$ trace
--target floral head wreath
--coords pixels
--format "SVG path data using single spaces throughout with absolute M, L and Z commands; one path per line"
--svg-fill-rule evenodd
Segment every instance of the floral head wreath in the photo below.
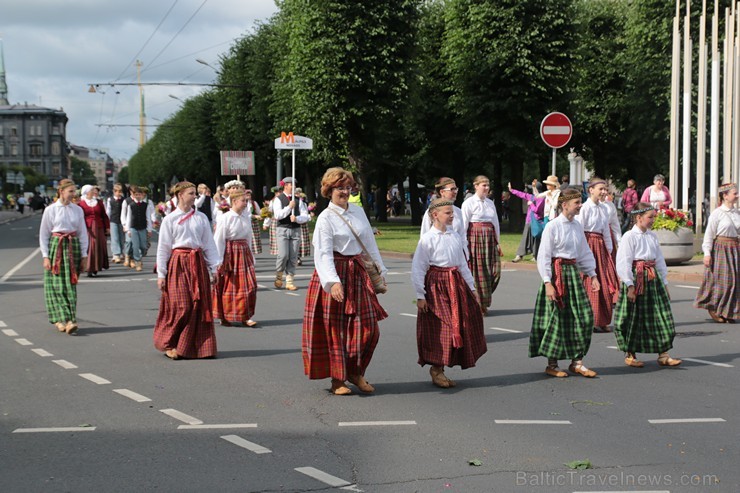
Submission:
M 171 188 L 170 195 L 175 196 L 180 192 L 188 188 L 196 188 L 195 184 L 194 184 L 190 182 L 184 181 L 178 183 Z
M 653 210 L 657 210 L 652 206 L 651 206 L 640 209 L 633 210 L 629 213 L 632 215 L 639 215 Z
M 719 187 L 718 190 L 719 193 L 724 193 L 737 188 L 737 185 L 733 183 L 728 183 L 730 184 L 725 184 Z
M 561 205 L 566 202 L 572 200 L 579 198 L 583 198 L 581 192 L 577 190 L 573 190 L 571 191 L 566 191 L 565 193 L 561 193 L 558 199 L 558 204 Z

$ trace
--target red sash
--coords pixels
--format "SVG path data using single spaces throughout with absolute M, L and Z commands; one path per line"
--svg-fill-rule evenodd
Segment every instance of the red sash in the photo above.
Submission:
M 51 235 L 60 239 L 56 250 L 51 272 L 55 275 L 59 275 L 60 273 L 62 258 L 64 249 L 67 248 L 70 268 L 70 280 L 72 285 L 76 285 L 78 282 L 78 276 L 74 260 L 73 249 L 73 238 L 77 236 L 75 232 L 66 233 L 56 232 Z M 65 239 L 68 245 L 65 248 Z

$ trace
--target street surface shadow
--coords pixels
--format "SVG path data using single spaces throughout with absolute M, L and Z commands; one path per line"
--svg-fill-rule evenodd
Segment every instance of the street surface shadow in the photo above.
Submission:
M 402 382 L 380 383 L 376 385 L 377 393 L 383 395 L 388 394 L 392 395 L 401 394 L 428 393 L 440 393 L 449 394 L 458 392 L 467 388 L 480 388 L 505 387 L 528 384 L 540 381 L 551 377 L 546 376 L 543 372 L 524 373 L 474 378 L 466 378 L 458 372 L 454 374 L 450 373 L 450 377 L 457 383 L 457 387 L 446 389 L 442 389 L 433 385 L 430 380 L 424 380 L 412 382 Z M 357 393 L 358 395 L 369 396 L 364 394 Z
M 86 321 L 78 320 L 80 327 L 77 333 L 80 336 L 122 332 L 142 330 L 153 330 L 154 326 L 151 324 L 135 326 L 114 327 L 106 326 L 88 327 Z
M 29 284 L 25 283 L 21 284 L 19 283 L 15 284 L 10 282 L 0 284 L 0 293 L 12 293 L 31 290 L 34 289 L 39 289 L 39 287 L 42 287 L 42 284 Z
M 493 316 L 522 315 L 520 314 L 533 314 L 534 308 L 512 309 L 498 309 L 493 307 L 489 309 L 487 317 L 484 317 L 484 320 Z
M 676 335 L 677 338 L 700 337 L 716 335 L 724 333 L 721 331 L 694 331 L 678 332 L 677 330 Z M 683 324 L 675 324 L 678 325 L 693 325 L 689 323 L 685 323 Z
M 485 338 L 487 343 L 499 342 L 506 342 L 508 341 L 529 338 L 530 334 L 529 332 L 523 332 L 521 333 L 498 333 L 494 334 L 490 333 L 485 334 Z
M 258 330 L 263 327 L 289 326 L 300 325 L 302 326 L 303 318 L 298 318 L 296 319 L 282 319 L 260 320 L 258 322 L 258 326 L 253 329 Z
M 241 358 L 247 358 L 271 356 L 275 355 L 299 353 L 301 352 L 301 348 L 292 348 L 288 349 L 279 349 L 249 350 L 227 351 L 219 351 L 217 355 L 218 359 Z

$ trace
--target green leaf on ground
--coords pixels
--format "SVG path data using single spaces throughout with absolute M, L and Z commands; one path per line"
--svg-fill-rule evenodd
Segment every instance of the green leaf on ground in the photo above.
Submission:
M 472 466 L 482 466 L 482 461 L 479 459 L 471 459 L 467 462 Z
M 588 469 L 592 469 L 593 467 L 592 463 L 587 459 L 583 460 L 577 460 L 566 463 L 564 465 L 571 469 L 576 469 L 581 470 Z
M 90 424 L 85 423 L 78 425 L 78 427 L 92 427 L 92 425 Z

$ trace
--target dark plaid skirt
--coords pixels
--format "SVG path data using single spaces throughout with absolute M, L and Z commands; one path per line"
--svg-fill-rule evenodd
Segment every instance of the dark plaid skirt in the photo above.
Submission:
M 56 263 L 59 267 L 58 273 L 55 274 L 53 270 L 44 270 L 44 296 L 49 322 L 53 324 L 59 322 L 65 323 L 71 321 L 76 323 L 76 308 L 77 302 L 76 277 L 81 259 L 81 252 L 79 239 L 73 236 L 62 238 L 54 234 L 49 241 L 49 258 L 53 267 Z M 73 279 L 73 270 L 75 274 Z
M 740 272 L 740 243 L 738 238 L 721 237 L 719 236 L 714 239 L 712 250 L 711 263 L 709 268 L 705 268 L 703 281 L 694 303 L 697 308 L 710 310 L 727 319 L 735 320 L 740 319 L 740 283 L 738 279 Z
M 247 244 L 247 240 L 227 240 L 223 263 L 219 268 L 217 282 L 213 288 L 213 316 L 223 321 L 234 322 L 246 322 L 255 314 L 257 286 L 253 257 Z
M 670 303 L 666 289 L 658 274 L 651 279 L 647 267 L 643 273 L 644 293 L 637 296 L 635 303 L 630 302 L 627 298 L 627 286 L 622 284 L 619 299 L 616 306 L 614 326 L 617 343 L 620 351 L 635 353 L 661 353 L 670 350 L 673 346 L 673 340 L 675 336 L 675 328 Z M 633 274 L 637 285 L 637 268 L 633 266 Z
M 592 307 L 594 318 L 594 326 L 599 327 L 607 326 L 612 322 L 613 306 L 619 296 L 619 283 L 614 262 L 607 249 L 602 235 L 598 233 L 586 232 L 587 241 L 596 261 L 596 273 L 600 286 L 600 290 L 595 292 L 591 291 L 591 278 L 582 274 L 582 280 L 584 288 Z
M 500 280 L 501 268 L 501 262 L 498 250 L 498 242 L 493 224 L 489 222 L 476 222 L 470 224 L 467 232 L 470 255 L 469 266 L 475 281 L 476 290 L 481 301 L 482 306 L 488 308 L 491 304 L 491 296 L 496 289 Z
M 436 366 L 459 366 L 463 369 L 475 366 L 476 362 L 487 350 L 482 317 L 479 303 L 460 273 L 456 268 L 444 268 L 431 266 L 425 277 L 426 300 L 428 308 L 427 312 L 418 311 L 417 326 L 417 344 L 419 357 L 418 362 L 421 366 L 428 364 Z M 452 342 L 454 334 L 460 334 L 462 347 Z
M 388 317 L 384 309 L 380 306 L 371 281 L 362 264 L 361 256 L 344 256 L 335 252 L 334 257 L 335 267 L 344 291 L 344 301 L 340 303 L 333 300 L 329 294 L 323 290 L 316 270 L 312 275 L 305 301 L 302 337 L 302 350 L 305 374 L 311 379 L 335 378 L 344 381 L 351 375 L 363 375 L 371 360 L 379 338 L 379 329 L 378 322 Z
M 584 357 L 590 346 L 593 327 L 593 314 L 590 302 L 587 297 L 576 266 L 563 264 L 562 269 L 563 282 L 565 289 L 565 296 L 563 300 L 564 307 L 560 310 L 555 302 L 546 298 L 544 282 L 541 286 L 537 296 L 529 343 L 529 357 L 543 356 L 552 359 L 580 359 Z M 553 268 L 552 285 L 556 284 L 555 272 Z
M 107 251 L 107 242 L 105 234 L 105 229 L 102 227 L 94 227 L 92 228 L 88 228 L 88 237 L 89 241 L 88 246 L 87 272 L 99 272 L 103 270 L 109 269 L 109 263 Z
M 159 312 L 154 330 L 154 346 L 161 351 L 176 349 L 178 355 L 187 358 L 206 358 L 215 356 L 217 351 L 215 334 L 211 309 L 211 291 L 208 270 L 201 249 L 174 249 L 169 261 L 165 288 L 161 295 Z
M 298 256 L 300 258 L 310 257 L 311 253 L 311 243 L 308 224 L 304 223 L 300 225 L 301 233 L 301 241 Z
M 270 222 L 269 231 L 269 254 L 272 255 L 277 256 L 278 254 L 277 235 L 276 232 L 277 222 L 273 217 Z
M 252 253 L 256 255 L 262 253 L 261 230 L 261 221 L 256 219 L 252 219 L 251 224 L 252 222 Z

